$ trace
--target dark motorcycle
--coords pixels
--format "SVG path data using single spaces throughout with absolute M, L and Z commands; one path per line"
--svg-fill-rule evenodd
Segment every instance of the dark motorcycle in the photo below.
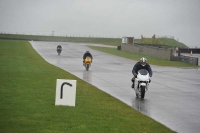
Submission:
M 60 55 L 62 50 L 62 48 L 59 44 L 57 47 L 57 51 L 58 55 Z

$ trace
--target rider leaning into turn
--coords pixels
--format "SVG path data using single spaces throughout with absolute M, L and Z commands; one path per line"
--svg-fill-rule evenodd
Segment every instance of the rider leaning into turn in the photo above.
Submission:
M 86 51 L 86 52 L 83 56 L 83 64 L 85 59 L 88 55 L 91 59 L 92 60 L 93 59 L 92 54 L 91 55 L 90 51 Z
M 138 70 L 143 69 L 145 69 L 149 72 L 149 76 L 152 77 L 152 70 L 150 66 L 147 62 L 147 59 L 143 57 L 142 57 L 139 62 L 137 62 L 134 66 L 132 70 L 132 73 L 134 76 L 131 81 L 133 82 L 132 87 L 133 89 L 134 87 L 134 83 L 136 76 L 137 78 Z

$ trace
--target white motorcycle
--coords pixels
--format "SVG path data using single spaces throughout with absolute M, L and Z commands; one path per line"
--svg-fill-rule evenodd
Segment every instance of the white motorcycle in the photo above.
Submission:
M 148 89 L 149 84 L 151 80 L 150 81 L 150 77 L 148 71 L 145 69 L 140 69 L 138 72 L 138 74 L 136 78 L 135 79 L 134 85 L 134 89 L 136 93 L 136 96 L 143 99 L 145 97 L 145 93 Z

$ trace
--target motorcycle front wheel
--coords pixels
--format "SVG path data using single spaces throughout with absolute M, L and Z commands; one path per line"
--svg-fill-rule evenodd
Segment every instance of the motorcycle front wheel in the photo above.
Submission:
M 145 96 L 145 86 L 141 86 L 141 98 L 143 99 Z
M 86 64 L 86 69 L 88 72 L 89 68 L 89 64 Z
M 136 93 L 136 97 L 139 97 L 139 95 L 140 94 Z
M 60 55 L 61 51 L 57 50 L 58 55 Z

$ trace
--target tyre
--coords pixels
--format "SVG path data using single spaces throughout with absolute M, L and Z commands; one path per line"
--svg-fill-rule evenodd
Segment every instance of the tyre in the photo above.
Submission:
M 61 51 L 59 50 L 57 50 L 58 55 L 60 55 Z
M 86 69 L 88 72 L 89 68 L 89 64 L 86 64 Z
M 141 86 L 141 98 L 143 99 L 145 96 L 145 86 Z
M 136 93 L 136 97 L 139 97 L 138 93 Z

